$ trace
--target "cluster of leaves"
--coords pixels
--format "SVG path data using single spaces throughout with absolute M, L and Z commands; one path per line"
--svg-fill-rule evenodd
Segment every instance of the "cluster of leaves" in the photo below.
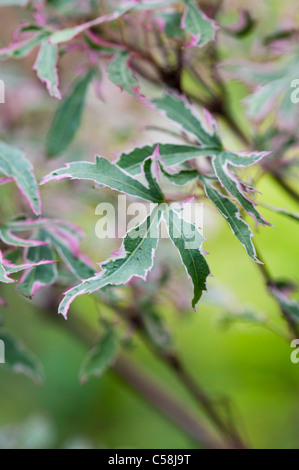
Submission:
M 0 6 L 11 5 L 27 6 L 33 10 L 34 22 L 21 25 L 12 44 L 0 50 L 0 59 L 23 58 L 35 48 L 40 48 L 33 68 L 41 81 L 46 84 L 50 96 L 61 99 L 57 66 L 60 56 L 77 46 L 79 40 L 88 60 L 84 73 L 76 82 L 68 94 L 60 102 L 47 138 L 46 151 L 49 158 L 62 155 L 73 140 L 80 123 L 89 84 L 98 78 L 99 70 L 96 66 L 98 58 L 108 60 L 108 78 L 115 84 L 147 105 L 155 109 L 180 128 L 182 144 L 158 143 L 141 147 L 122 153 L 115 164 L 98 155 L 95 162 L 72 162 L 44 177 L 41 184 L 66 178 L 86 180 L 152 203 L 152 210 L 146 219 L 125 236 L 122 249 L 123 254 L 103 263 L 100 272 L 96 272 L 90 262 L 78 253 L 83 234 L 79 228 L 68 222 L 41 217 L 41 206 L 38 186 L 30 164 L 22 151 L 0 142 L 0 159 L 1 185 L 14 181 L 28 202 L 35 217 L 24 216 L 0 223 L 0 239 L 4 248 L 0 255 L 0 282 L 13 283 L 12 275 L 20 271 L 24 271 L 16 289 L 30 299 L 39 289 L 60 282 L 66 271 L 55 262 L 60 258 L 69 272 L 68 285 L 74 285 L 77 279 L 78 284 L 67 291 L 59 307 L 59 312 L 66 317 L 71 303 L 78 295 L 95 293 L 105 287 L 124 285 L 136 277 L 145 279 L 152 266 L 159 238 L 159 229 L 162 218 L 166 223 L 170 236 L 193 283 L 194 293 L 191 307 L 195 308 L 206 288 L 206 282 L 210 272 L 202 247 L 204 240 L 196 226 L 183 218 L 181 208 L 171 202 L 163 187 L 163 181 L 167 180 L 177 186 L 178 198 L 183 204 L 184 196 L 180 188 L 189 183 L 193 184 L 193 194 L 208 199 L 225 219 L 251 259 L 259 264 L 252 238 L 254 234 L 242 214 L 248 214 L 259 225 L 271 225 L 258 211 L 253 198 L 256 190 L 240 178 L 240 170 L 265 160 L 269 152 L 259 151 L 238 152 L 225 148 L 215 119 L 205 110 L 205 120 L 194 112 L 184 96 L 170 91 L 157 98 L 144 98 L 132 64 L 138 59 L 153 62 L 152 56 L 141 55 L 140 51 L 125 42 L 103 38 L 99 29 L 103 25 L 114 25 L 120 19 L 134 25 L 145 12 L 150 20 L 148 29 L 162 31 L 166 41 L 172 41 L 177 48 L 202 48 L 213 40 L 218 27 L 200 8 L 195 0 L 169 0 L 153 2 L 134 0 L 111 6 L 111 11 L 74 26 L 68 26 L 67 15 L 57 22 L 46 2 L 0 1 Z M 261 116 L 269 98 L 280 93 L 295 68 L 294 62 L 271 74 L 271 83 L 262 87 L 249 99 L 250 113 Z M 92 352 L 83 368 L 83 380 L 93 371 L 99 373 L 103 370 L 103 352 L 107 365 L 117 350 L 113 333 L 108 329 L 99 347 Z M 274 286 L 273 293 L 285 310 L 298 317 L 298 306 Z M 258 83 L 264 83 L 270 76 L 260 74 L 250 67 L 250 72 L 239 68 L 238 72 Z M 233 33 L 236 37 L 253 26 L 248 15 L 244 26 Z M 88 13 L 93 15 L 93 2 L 89 2 Z M 203 170 L 200 163 L 204 159 L 209 169 Z
M 202 253 L 203 238 L 193 225 L 182 219 L 179 212 L 173 204 L 169 203 L 152 171 L 152 167 L 158 168 L 160 173 L 176 185 L 182 186 L 194 180 L 203 186 L 207 196 L 229 223 L 234 233 L 254 261 L 258 261 L 251 239 L 253 235 L 248 225 L 242 218 L 238 207 L 234 201 L 238 202 L 248 214 L 261 224 L 269 224 L 258 212 L 253 202 L 247 195 L 247 186 L 233 174 L 230 167 L 246 167 L 252 165 L 267 155 L 267 152 L 255 152 L 244 155 L 231 152 L 224 149 L 215 123 L 209 115 L 211 127 L 208 131 L 199 118 L 194 115 L 185 101 L 170 94 L 166 94 L 161 98 L 154 99 L 149 102 L 178 125 L 186 133 L 194 138 L 194 145 L 158 144 L 134 149 L 130 152 L 121 154 L 117 163 L 112 164 L 106 158 L 96 157 L 96 163 L 82 162 L 75 162 L 53 172 L 44 178 L 42 183 L 65 178 L 88 180 L 157 204 L 148 218 L 138 229 L 141 236 L 134 238 L 129 232 L 124 241 L 125 256 L 103 264 L 101 272 L 67 292 L 58 312 L 66 315 L 71 301 L 79 295 L 93 292 L 107 285 L 125 284 L 134 276 L 144 277 L 152 265 L 154 251 L 157 245 L 159 233 L 159 224 L 162 214 L 167 224 L 170 235 L 179 251 L 183 263 L 194 284 L 194 296 L 191 306 L 195 307 L 206 287 L 206 279 L 209 274 L 209 269 Z M 205 174 L 195 169 L 191 169 L 190 164 L 192 160 L 207 157 L 211 160 L 211 171 Z M 187 242 L 196 236 L 197 240 L 197 249 L 190 249 Z M 137 178 L 142 172 L 145 176 L 148 185 L 142 184 Z M 223 188 L 226 194 L 218 189 L 217 185 Z
M 227 61 L 224 65 L 224 75 L 243 82 L 251 91 L 244 101 L 247 114 L 251 121 L 260 126 L 260 131 L 255 137 L 256 148 L 271 149 L 271 154 L 262 164 L 263 171 L 273 176 L 276 181 L 298 203 L 299 197 L 293 186 L 288 186 L 288 180 L 296 186 L 298 175 L 298 140 L 297 133 L 298 111 L 298 84 L 297 64 L 298 52 L 297 46 L 298 28 L 290 26 L 286 29 L 280 29 L 262 39 L 261 44 L 264 49 L 263 61 Z M 297 324 L 299 317 L 299 303 L 291 298 L 298 287 L 289 281 L 277 281 L 268 279 L 268 286 L 270 291 L 280 307 L 282 313 L 289 323 Z M 298 222 L 298 214 L 264 203 L 260 204 L 271 211 Z M 296 334 L 296 326 L 293 330 L 293 334 Z
M 63 271 L 57 269 L 57 262 L 59 258 L 63 260 L 70 274 L 70 279 L 79 279 L 89 277 L 93 272 L 92 262 L 79 254 L 79 247 L 84 235 L 80 228 L 72 223 L 54 219 L 41 218 L 41 207 L 39 187 L 33 173 L 31 164 L 22 151 L 0 141 L 0 159 L 1 185 L 15 182 L 19 189 L 21 194 L 28 202 L 35 217 L 23 215 L 7 221 L 1 221 L 0 230 L 0 237 L 2 252 L 0 249 L 0 282 L 7 284 L 14 283 L 13 275 L 24 272 L 18 282 L 16 290 L 25 296 L 31 299 L 41 287 L 52 285 L 58 281 L 59 277 L 64 275 Z M 41 379 L 40 364 L 20 344 L 10 333 L 0 333 L 0 339 L 6 343 L 6 366 L 18 372 L 24 372 L 36 380 Z M 6 305 L 5 299 L 0 299 L 1 307 Z

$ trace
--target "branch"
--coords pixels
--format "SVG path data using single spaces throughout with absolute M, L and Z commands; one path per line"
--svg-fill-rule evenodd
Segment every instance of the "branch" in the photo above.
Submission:
M 298 203 L 299 201 L 299 194 L 286 182 L 278 172 L 273 171 L 271 174 L 271 175 L 273 178 L 284 191 Z
M 216 409 L 214 400 L 211 400 L 210 398 L 198 383 L 194 381 L 190 375 L 185 369 L 180 359 L 175 354 L 173 351 L 168 351 L 153 347 L 153 346 L 148 340 L 142 318 L 142 312 L 138 311 L 136 305 L 133 309 L 132 307 L 120 309 L 119 307 L 115 310 L 119 313 L 129 322 L 133 329 L 138 331 L 149 349 L 174 372 L 181 383 L 201 406 L 206 413 L 206 414 L 216 426 L 228 444 L 228 445 L 238 449 L 243 449 L 247 447 L 240 436 L 238 432 L 234 427 L 232 423 L 228 425 Z
M 182 429 L 190 436 L 205 447 L 211 449 L 218 449 L 226 447 L 224 443 L 219 441 L 210 434 L 198 420 L 164 389 L 142 372 L 134 365 L 123 356 L 120 356 L 114 365 L 113 368 L 122 379 L 137 391 L 152 404 L 155 408 L 159 410 Z
M 112 367 L 119 377 L 123 380 L 156 408 L 164 414 L 168 419 L 174 423 L 201 446 L 210 449 L 217 449 L 228 448 L 227 444 L 223 441 L 215 437 L 206 426 L 199 421 L 200 420 L 167 391 L 159 385 L 151 378 L 142 371 L 142 373 L 125 355 L 120 355 Z M 81 342 L 89 347 L 94 346 L 95 336 L 95 332 L 85 323 L 77 319 L 67 322 L 67 330 L 71 333 Z M 56 323 L 61 319 L 57 314 L 57 305 L 49 305 L 47 312 L 47 318 Z

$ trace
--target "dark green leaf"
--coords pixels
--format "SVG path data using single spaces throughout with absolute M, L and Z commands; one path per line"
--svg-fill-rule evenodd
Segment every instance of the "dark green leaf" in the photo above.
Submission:
M 75 84 L 69 95 L 65 98 L 62 101 L 59 105 L 53 120 L 46 142 L 46 151 L 48 158 L 56 157 L 62 154 L 72 142 L 75 137 L 76 133 L 80 126 L 88 87 L 94 75 L 94 71 L 90 70 L 87 74 L 79 79 Z
M 17 373 L 21 373 L 26 375 L 36 382 L 41 383 L 43 376 L 43 372 L 42 367 L 40 363 L 16 338 L 11 335 L 6 333 L 0 332 L 0 340 L 4 341 L 5 351 L 5 362 L 2 366 Z
M 81 366 L 79 375 L 81 382 L 86 383 L 91 376 L 101 377 L 107 369 L 112 365 L 117 356 L 118 352 L 118 346 L 116 338 L 112 329 L 109 329 L 104 336 L 100 339 L 98 343 L 87 355 L 84 361 Z

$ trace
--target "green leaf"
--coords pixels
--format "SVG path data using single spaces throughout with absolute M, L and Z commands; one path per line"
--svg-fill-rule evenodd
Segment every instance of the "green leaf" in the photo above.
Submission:
M 256 209 L 252 200 L 247 197 L 243 191 L 241 182 L 230 172 L 228 167 L 229 165 L 241 167 L 246 167 L 258 162 L 262 158 L 268 154 L 268 152 L 256 152 L 246 157 L 239 156 L 230 152 L 222 152 L 213 158 L 213 166 L 216 174 L 221 184 L 228 192 L 232 196 L 238 201 L 245 211 L 262 225 L 272 225 L 262 217 Z
M 153 145 L 147 145 L 143 147 L 136 147 L 131 151 L 126 153 L 122 153 L 117 161 L 117 165 L 121 168 L 125 170 L 132 175 L 139 175 L 142 171 L 142 165 L 147 158 L 152 155 L 155 149 L 157 144 Z
M 38 187 L 33 171 L 33 167 L 29 161 L 25 156 L 24 152 L 1 141 L 0 142 L 0 173 L 3 173 L 6 177 L 11 178 L 15 181 L 22 195 L 24 195 L 28 202 L 32 210 L 36 215 L 40 215 L 41 211 L 41 205 Z
M 111 54 L 116 54 L 121 50 L 117 46 L 116 44 L 114 47 L 112 42 L 110 47 L 109 42 L 107 46 L 105 42 L 104 41 L 103 45 L 101 41 L 98 41 L 98 36 L 94 35 L 89 29 L 84 35 L 84 38 L 91 49 L 101 52 L 103 52 Z
M 10 250 L 5 253 L 5 261 L 8 261 L 12 263 L 16 264 L 22 259 L 23 251 L 20 247 L 14 247 L 14 248 Z
M 33 267 L 46 265 L 52 263 L 52 261 L 50 260 L 43 260 L 33 263 L 26 263 L 18 265 L 16 265 L 5 260 L 4 261 L 4 265 L 6 270 L 8 274 L 13 274 L 30 269 L 34 268 Z
M 202 123 L 192 112 L 190 108 L 185 101 L 170 94 L 165 94 L 163 97 L 151 100 L 156 108 L 164 113 L 168 118 L 174 122 L 185 131 L 196 137 L 203 145 L 221 150 L 222 149 L 222 145 L 218 135 L 217 136 L 216 130 L 211 134 L 205 129 Z
M 149 158 L 145 161 L 144 166 L 144 174 L 148 184 L 150 190 L 152 195 L 154 195 L 155 199 L 157 200 L 164 201 L 164 196 L 157 181 L 153 176 L 152 171 L 152 169 L 154 165 L 158 165 L 158 163 L 151 158 Z
M 17 59 L 22 58 L 28 55 L 35 47 L 39 45 L 45 40 L 49 37 L 50 33 L 46 30 L 42 30 L 37 34 L 30 38 L 20 42 L 10 44 L 9 46 L 2 49 L 0 49 L 0 59 L 4 59 L 9 58 Z
M 7 283 L 5 284 L 16 282 L 8 276 L 19 272 L 29 270 L 35 267 L 40 266 L 44 266 L 49 264 L 53 261 L 49 260 L 39 260 L 35 262 L 30 262 L 18 265 L 13 263 L 8 259 L 4 259 L 2 254 L 0 250 L 0 282 Z
M 215 148 L 201 148 L 196 146 L 171 144 L 159 144 L 155 144 L 151 146 L 147 146 L 136 148 L 129 152 L 121 154 L 117 163 L 118 165 L 132 175 L 137 175 L 141 173 L 141 164 L 150 156 L 155 152 L 155 148 L 159 147 L 159 153 L 162 159 L 168 167 L 177 165 L 198 157 L 205 156 L 203 157 L 214 155 L 220 152 Z
M 206 194 L 209 199 L 216 207 L 221 214 L 227 221 L 235 235 L 247 252 L 251 259 L 252 259 L 256 262 L 259 262 L 256 255 L 256 251 L 251 239 L 254 236 L 248 224 L 243 220 L 242 220 L 240 212 L 238 208 L 234 203 L 234 202 L 224 195 L 219 191 L 211 184 L 210 184 L 206 178 L 200 177 L 200 179 L 204 185 Z
M 170 173 L 165 170 L 164 166 L 160 163 L 160 168 L 164 176 L 170 180 L 173 183 L 180 186 L 184 185 L 197 178 L 198 178 L 199 174 L 197 170 L 183 170 L 179 172 L 175 173 Z
M 94 271 L 85 259 L 79 255 L 74 253 L 70 247 L 69 244 L 68 238 L 63 239 L 63 238 L 59 233 L 54 230 L 49 229 L 45 229 L 45 238 L 49 241 L 53 248 L 58 252 L 62 259 L 73 274 L 79 279 L 85 279 L 93 275 Z
M 175 210 L 171 207 L 164 212 L 164 217 L 168 228 L 170 237 L 179 251 L 184 266 L 193 283 L 194 289 L 194 297 L 192 301 L 192 307 L 195 308 L 201 297 L 204 290 L 206 290 L 206 280 L 210 273 L 208 265 L 204 257 L 201 252 L 204 238 L 199 232 L 195 225 L 188 222 Z
M 134 276 L 145 279 L 153 264 L 154 253 L 157 247 L 159 236 L 159 230 L 161 215 L 161 209 L 157 206 L 146 219 L 137 227 L 128 232 L 124 240 L 123 247 L 126 254 L 122 257 L 116 258 L 103 264 L 101 272 L 66 292 L 64 298 L 59 307 L 59 313 L 66 317 L 71 304 L 77 296 L 85 294 L 90 294 L 108 285 L 119 285 L 124 284 L 131 280 Z
M 19 218 L 21 219 L 15 219 L 8 221 L 6 225 L 4 227 L 11 231 L 12 232 L 25 232 L 37 229 L 42 228 L 47 224 L 52 223 L 56 223 L 56 219 L 52 220 L 52 219 L 41 218 L 35 219 Z
M 57 271 L 56 264 L 53 263 L 41 266 L 38 266 L 26 271 L 20 281 L 17 287 L 17 291 L 18 291 L 28 298 L 32 298 L 40 288 L 54 283 L 57 277 Z M 55 257 L 53 250 L 48 246 L 41 246 L 29 248 L 25 258 L 28 263 L 36 263 L 44 259 L 54 261 Z M 38 239 L 46 241 L 45 233 L 41 231 L 39 232 Z
M 0 226 L 0 240 L 7 245 L 17 247 L 15 246 L 22 247 L 34 247 L 39 246 L 45 243 L 43 243 L 39 240 L 24 239 L 17 236 L 12 232 L 10 227 L 8 226 Z
M 299 214 L 297 213 L 292 212 L 282 208 L 277 208 L 271 205 L 263 203 L 260 203 L 261 206 L 266 208 L 271 211 L 276 213 L 287 217 L 297 222 L 299 222 Z
M 138 83 L 133 75 L 129 65 L 129 61 L 130 53 L 123 51 L 119 51 L 110 63 L 108 67 L 108 76 L 111 82 L 118 86 L 129 93 L 134 95 L 134 89 L 136 90 L 138 87 Z
M 185 6 L 185 10 L 181 27 L 189 32 L 192 36 L 192 40 L 191 45 L 202 47 L 215 38 L 215 33 L 218 28 L 215 22 L 207 17 L 200 8 L 199 8 L 194 0 L 183 0 Z
M 267 322 L 267 318 L 263 315 L 249 310 L 245 310 L 240 312 L 226 312 L 220 320 L 221 327 L 227 328 L 232 326 L 236 323 L 243 323 L 247 324 L 263 326 L 267 328 L 268 326 Z
M 71 143 L 75 137 L 77 131 L 80 126 L 88 87 L 94 75 L 94 70 L 92 69 L 84 76 L 79 78 L 76 82 L 70 93 L 59 105 L 46 140 L 46 152 L 48 157 L 55 157 L 61 155 Z
M 34 68 L 37 72 L 38 77 L 42 82 L 46 84 L 49 95 L 61 100 L 61 94 L 58 87 L 58 82 L 59 82 L 57 70 L 58 51 L 56 45 L 48 43 L 47 41 L 44 41 L 41 46 Z
M 149 341 L 156 347 L 163 349 L 169 349 L 172 344 L 172 339 L 163 320 L 160 315 L 159 315 L 151 308 L 146 308 L 146 307 L 142 309 L 142 320 L 144 327 L 144 331 Z
M 247 106 L 248 110 L 248 115 L 253 118 L 258 119 L 263 119 L 268 113 L 272 103 L 281 93 L 285 92 L 289 88 L 290 84 L 290 78 L 285 78 L 283 79 L 275 80 L 260 87 L 252 94 L 247 97 L 244 101 Z
M 157 194 L 150 189 L 146 188 L 143 184 L 131 177 L 115 164 L 112 163 L 102 157 L 96 156 L 96 163 L 82 162 L 74 162 L 66 165 L 66 167 L 59 169 L 49 174 L 42 180 L 41 185 L 51 181 L 65 178 L 89 180 L 108 187 L 115 190 L 156 203 L 163 202 L 162 196 Z
M 249 85 L 263 85 L 280 79 L 284 77 L 286 73 L 285 63 L 281 69 L 280 62 L 273 67 L 274 63 L 270 68 L 268 64 L 257 62 L 247 61 L 246 64 L 242 63 L 234 64 L 228 63 L 224 66 L 228 71 L 231 77 L 237 78 L 243 81 Z
M 3 256 L 1 250 L 0 253 L 0 282 L 8 284 L 9 283 L 11 283 L 16 282 L 13 279 L 9 278 L 9 275 L 6 270 L 4 264 Z
M 29 247 L 41 245 L 46 243 L 52 246 L 59 254 L 62 259 L 73 274 L 80 279 L 84 279 L 93 275 L 94 271 L 86 257 L 82 257 L 79 253 L 80 244 L 84 237 L 82 229 L 74 224 L 56 219 L 41 219 L 35 220 L 27 219 L 23 220 L 10 221 L 4 229 L 12 232 L 25 232 L 36 229 L 40 230 L 40 236 L 34 240 L 24 240 L 17 237 L 13 234 L 11 239 L 5 239 L 6 244 L 10 242 L 9 244 Z M 3 228 L 0 226 L 0 239 L 3 231 Z
M 160 16 L 165 20 L 165 33 L 167 37 L 175 39 L 182 39 L 184 36 L 184 31 L 181 27 L 182 17 L 180 13 L 178 12 L 173 12 L 169 13 L 164 13 Z
M 118 352 L 118 347 L 117 343 L 116 338 L 112 329 L 109 329 L 104 336 L 100 339 L 98 343 L 87 355 L 84 361 L 81 366 L 79 375 L 81 382 L 85 383 L 92 376 L 100 377 L 113 363 L 117 356 Z
M 293 320 L 297 322 L 299 322 L 299 303 L 293 300 L 292 300 L 287 296 L 282 293 L 278 290 L 274 288 L 273 287 L 272 292 L 273 294 L 276 299 L 281 307 L 281 308 L 284 313 L 284 315 Z
M 5 362 L 2 366 L 17 373 L 21 373 L 26 375 L 37 383 L 41 383 L 43 378 L 43 370 L 41 364 L 16 338 L 11 335 L 6 333 L 0 332 L 0 340 L 4 341 L 5 351 Z

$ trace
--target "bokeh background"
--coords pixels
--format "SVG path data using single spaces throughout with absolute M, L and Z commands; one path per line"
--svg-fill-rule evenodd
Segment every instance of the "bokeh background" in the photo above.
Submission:
M 231 233 L 230 229 L 209 204 L 205 204 L 204 227 L 205 249 L 210 253 L 207 258 L 214 277 L 209 279 L 208 290 L 195 313 L 189 306 L 191 288 L 175 251 L 165 239 L 160 244 L 153 274 L 164 264 L 170 267 L 171 277 L 159 298 L 159 312 L 167 321 L 178 353 L 188 369 L 215 399 L 225 396 L 230 399 L 234 416 L 244 434 L 255 448 L 299 448 L 299 366 L 290 361 L 291 347 L 286 335 L 286 328 L 276 304 L 267 293 L 261 274 Z M 110 370 L 100 379 L 93 379 L 83 386 L 78 378 L 79 369 L 88 349 L 71 332 L 72 322 L 77 319 L 86 321 L 96 337 L 99 333 L 98 320 L 99 312 L 92 300 L 85 296 L 74 303 L 67 322 L 61 317 L 49 320 L 47 310 L 58 291 L 42 290 L 32 302 L 14 293 L 14 287 L 0 284 L 0 295 L 8 300 L 8 306 L 0 310 L 5 326 L 16 333 L 43 364 L 45 375 L 44 383 L 39 387 L 25 376 L 10 372 L 0 367 L 0 448 L 129 448 L 186 449 L 199 447 L 194 441 L 149 404 Z M 140 143 L 171 140 L 158 132 L 149 132 L 142 129 L 147 125 L 169 125 L 154 113 L 107 81 L 103 67 L 102 101 L 97 97 L 95 89 L 90 88 L 82 126 L 74 143 L 62 158 L 51 161 L 46 160 L 44 146 L 45 136 L 56 108 L 56 102 L 49 97 L 31 69 L 37 51 L 20 61 L 0 63 L 0 77 L 6 83 L 6 105 L 0 105 L 0 136 L 6 141 L 24 149 L 35 166 L 38 179 L 67 161 L 82 159 L 92 161 L 94 153 L 113 158 L 116 153 Z M 120 240 L 98 240 L 95 234 L 97 204 L 115 198 L 108 190 L 98 191 L 87 184 L 60 182 L 41 187 L 44 215 L 66 218 L 84 227 L 87 235 L 82 248 L 95 262 L 101 262 L 120 244 Z M 276 228 L 260 228 L 256 234 L 256 242 L 273 276 L 299 282 L 299 224 L 264 209 L 260 209 Z M 223 59 L 230 54 L 237 58 L 251 55 L 259 36 L 299 20 L 298 7 L 294 1 L 252 1 L 248 7 L 258 22 L 256 30 L 232 49 L 232 39 L 223 42 Z M 197 406 L 174 376 L 136 338 L 132 348 L 126 352 L 139 367 L 181 400 L 193 413 L 198 413 Z M 296 206 L 270 178 L 263 177 L 258 184 L 262 200 L 270 204 L 296 211 Z M 25 21 L 27 12 L 13 8 L 2 8 L 0 12 L 0 45 L 8 44 L 20 20 Z M 242 100 L 248 93 L 248 88 L 236 81 L 231 81 L 229 85 L 232 107 L 238 120 L 245 129 L 248 125 Z M 61 89 L 66 92 L 81 66 L 79 53 L 74 52 L 61 60 Z M 0 187 L 1 217 L 10 217 L 17 207 L 22 211 L 22 203 L 12 185 Z M 244 6 L 242 1 L 226 0 L 218 21 L 229 24 L 237 20 L 239 7 Z M 239 151 L 243 146 L 220 120 L 221 131 L 226 143 Z M 244 311 L 248 312 L 248 321 L 240 321 L 235 316 Z

